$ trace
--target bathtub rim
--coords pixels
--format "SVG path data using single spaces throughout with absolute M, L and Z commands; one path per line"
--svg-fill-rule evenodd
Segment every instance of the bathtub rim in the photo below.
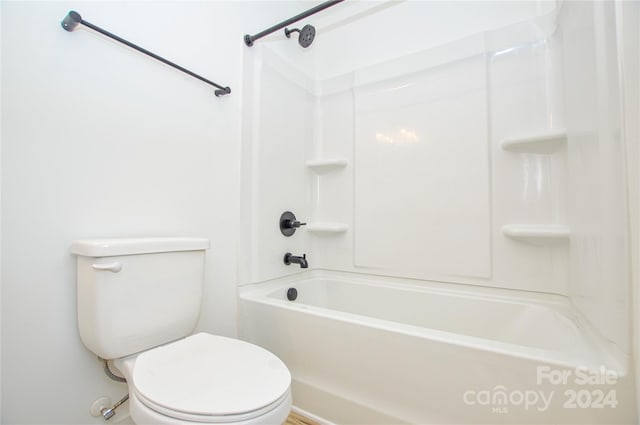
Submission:
M 629 356 L 599 336 L 590 324 L 565 296 L 554 294 L 497 288 L 381 276 L 370 274 L 314 269 L 259 282 L 239 285 L 239 302 L 248 301 L 307 314 L 325 319 L 346 322 L 362 326 L 368 326 L 388 332 L 394 332 L 413 337 L 426 338 L 439 342 L 509 356 L 514 356 L 539 363 L 574 369 L 581 368 L 597 371 L 603 366 L 617 373 L 618 377 L 625 377 L 629 372 Z M 460 297 L 472 297 L 486 301 L 503 302 L 549 308 L 571 320 L 593 348 L 592 356 L 598 361 L 578 359 L 565 352 L 557 350 L 549 350 L 507 342 L 423 327 L 315 306 L 290 302 L 268 296 L 275 291 L 295 283 L 321 279 L 330 279 L 358 285 L 366 285 Z

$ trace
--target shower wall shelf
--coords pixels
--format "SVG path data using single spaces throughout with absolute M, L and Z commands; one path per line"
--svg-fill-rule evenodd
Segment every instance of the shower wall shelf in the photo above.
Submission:
M 558 130 L 550 132 L 526 137 L 511 138 L 504 140 L 501 144 L 502 149 L 506 151 L 514 152 L 538 154 L 551 154 L 557 152 L 566 146 L 567 136 L 565 130 Z
M 349 225 L 345 223 L 335 222 L 316 222 L 307 224 L 306 230 L 312 233 L 316 233 L 335 234 L 345 233 L 348 229 Z
M 504 236 L 514 239 L 536 241 L 555 241 L 568 240 L 570 235 L 570 230 L 569 226 L 563 225 L 540 225 L 518 224 L 503 225 L 501 231 Z
M 332 159 L 325 159 L 307 160 L 305 164 L 310 169 L 316 173 L 316 174 L 321 175 L 344 168 L 348 165 L 348 161 L 346 159 L 338 158 Z

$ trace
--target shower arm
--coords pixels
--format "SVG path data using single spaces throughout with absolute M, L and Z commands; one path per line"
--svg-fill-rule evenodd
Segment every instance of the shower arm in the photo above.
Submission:
M 246 34 L 244 37 L 244 41 L 247 46 L 252 47 L 255 41 L 263 37 L 288 26 L 298 21 L 344 1 L 345 0 L 329 0 L 331 1 L 326 1 L 310 9 L 258 33 L 253 35 Z
M 65 17 L 61 23 L 61 26 L 67 31 L 72 32 L 80 24 L 85 26 L 97 32 L 140 52 L 193 77 L 199 80 L 217 88 L 214 93 L 217 97 L 231 93 L 230 87 L 224 87 L 197 74 L 160 56 L 130 42 L 120 37 L 82 19 L 80 14 L 74 11 L 70 11 Z

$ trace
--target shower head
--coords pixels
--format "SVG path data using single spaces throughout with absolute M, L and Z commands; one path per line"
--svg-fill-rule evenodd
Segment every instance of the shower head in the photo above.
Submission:
M 312 25 L 305 25 L 300 32 L 298 41 L 300 45 L 304 48 L 306 48 L 310 46 L 314 40 L 316 31 Z
M 312 43 L 315 37 L 315 28 L 311 25 L 306 25 L 301 29 L 291 29 L 285 28 L 285 34 L 287 38 L 290 38 L 291 33 L 295 32 L 299 33 L 298 41 L 300 45 L 304 48 L 309 47 Z

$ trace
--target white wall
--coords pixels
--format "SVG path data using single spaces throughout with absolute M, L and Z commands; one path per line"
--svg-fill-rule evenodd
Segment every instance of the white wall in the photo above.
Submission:
M 2 423 L 24 423 L 71 424 L 102 423 L 102 418 L 92 418 L 88 412 L 91 401 L 105 394 L 116 400 L 126 392 L 122 384 L 112 383 L 102 374 L 100 362 L 82 346 L 76 328 L 75 285 L 75 260 L 68 250 L 75 238 L 122 236 L 184 235 L 209 237 L 212 246 L 208 253 L 204 303 L 199 328 L 222 335 L 236 335 L 237 242 L 239 225 L 239 192 L 240 123 L 243 34 L 257 32 L 304 9 L 304 5 L 282 2 L 2 2 Z M 69 34 L 58 24 L 70 9 L 76 9 L 83 18 L 232 89 L 231 96 L 215 98 L 213 88 L 83 28 Z

